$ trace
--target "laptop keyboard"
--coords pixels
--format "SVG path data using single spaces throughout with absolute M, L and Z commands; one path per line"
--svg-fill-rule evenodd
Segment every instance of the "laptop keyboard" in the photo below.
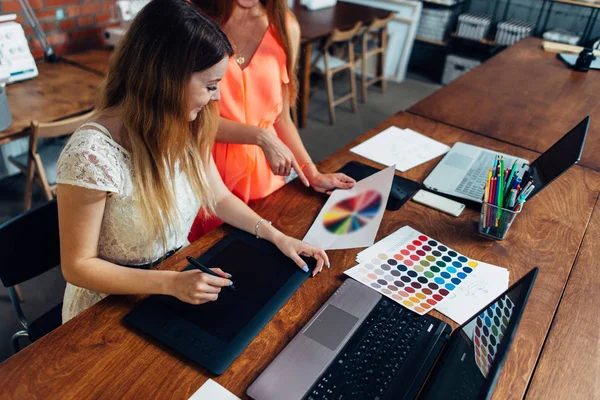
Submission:
M 346 345 L 305 396 L 304 400 L 380 399 L 391 383 L 427 325 L 426 319 L 383 297 L 360 326 Z
M 464 177 L 456 189 L 456 192 L 477 199 L 482 199 L 488 171 L 493 165 L 495 153 L 485 151 L 481 151 L 480 154 L 473 165 L 469 169 Z

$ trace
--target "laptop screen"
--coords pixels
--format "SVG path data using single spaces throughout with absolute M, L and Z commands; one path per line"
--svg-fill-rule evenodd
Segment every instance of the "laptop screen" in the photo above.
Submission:
M 531 198 L 568 169 L 580 159 L 589 125 L 590 117 L 588 116 L 572 129 L 550 148 L 536 159 L 531 165 L 530 172 L 534 180 L 535 188 L 529 197 Z
M 448 342 L 424 387 L 419 399 L 459 399 L 464 400 L 489 398 L 491 395 L 523 311 L 538 270 L 534 268 L 484 309 L 460 327 L 454 330 Z

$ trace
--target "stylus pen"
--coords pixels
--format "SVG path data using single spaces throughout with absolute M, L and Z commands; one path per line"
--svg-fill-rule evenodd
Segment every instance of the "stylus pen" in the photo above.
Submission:
M 220 277 L 222 276 L 220 276 L 196 260 L 189 256 L 185 258 L 194 266 L 204 273 L 206 273 L 213 276 Z M 237 291 L 235 287 L 232 283 L 231 285 L 227 287 L 229 289 L 233 291 Z

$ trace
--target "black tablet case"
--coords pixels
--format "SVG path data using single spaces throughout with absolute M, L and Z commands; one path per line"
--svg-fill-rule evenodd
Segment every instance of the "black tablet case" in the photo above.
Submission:
M 218 375 L 223 373 L 260 331 L 311 274 L 304 272 L 270 243 L 243 232 L 235 231 L 224 238 L 197 260 L 209 268 L 217 267 L 231 274 L 237 291 L 233 292 L 225 288 L 220 292 L 218 301 L 197 305 L 192 305 L 179 301 L 176 297 L 156 295 L 150 296 L 124 318 L 124 322 L 153 337 L 162 343 L 184 355 Z M 315 266 L 308 263 L 310 269 Z

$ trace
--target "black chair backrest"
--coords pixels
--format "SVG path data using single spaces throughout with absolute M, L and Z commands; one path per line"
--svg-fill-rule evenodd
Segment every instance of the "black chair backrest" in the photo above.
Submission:
M 28 211 L 0 225 L 0 279 L 6 288 L 24 282 L 49 270 L 60 264 L 60 251 L 58 221 L 58 212 L 56 199 Z

